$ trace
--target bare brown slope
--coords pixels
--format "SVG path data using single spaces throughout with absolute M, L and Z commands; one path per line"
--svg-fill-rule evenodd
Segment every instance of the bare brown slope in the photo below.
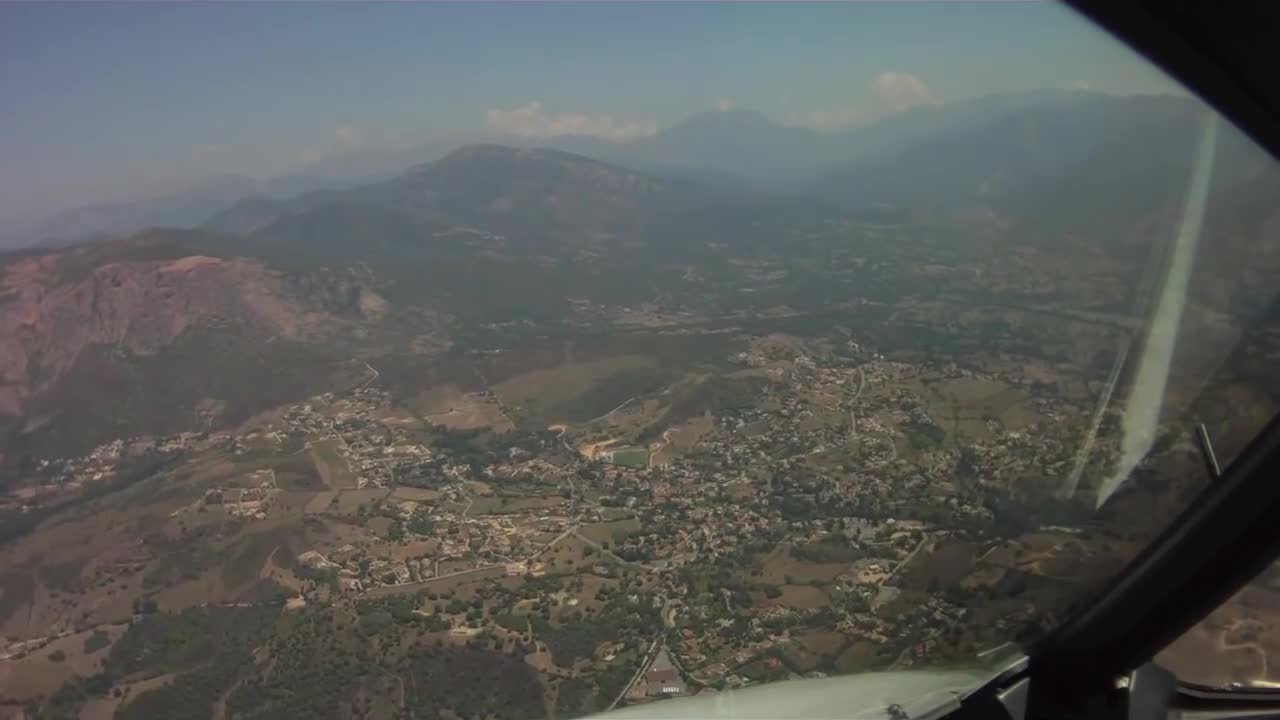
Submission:
M 88 345 L 120 345 L 136 353 L 150 354 L 167 345 L 186 330 L 217 319 L 234 322 L 250 333 L 298 338 L 310 324 L 323 320 L 283 294 L 279 279 L 259 264 L 246 260 L 193 255 L 170 260 L 125 261 L 92 268 L 84 278 L 62 283 L 59 270 L 65 260 L 61 254 L 26 258 L 5 267 L 0 286 L 6 301 L 0 305 L 0 335 L 10 339 L 0 346 L 0 414 L 19 414 L 27 400 L 55 383 Z
M 0 257 L 0 418 L 0 464 L 32 457 L 75 455 L 116 437 L 220 428 L 271 406 L 323 391 L 353 363 L 352 347 L 377 326 L 389 307 L 356 270 L 324 269 L 286 274 L 258 260 L 222 254 L 217 236 L 173 230 L 156 230 L 126 239 L 94 243 L 61 251 Z

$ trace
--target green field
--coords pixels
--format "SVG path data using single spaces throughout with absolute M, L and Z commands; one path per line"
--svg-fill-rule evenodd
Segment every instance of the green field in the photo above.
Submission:
M 639 448 L 632 448 L 624 450 L 614 451 L 611 457 L 611 462 L 615 464 L 631 467 L 641 468 L 647 466 L 649 454 L 648 450 Z

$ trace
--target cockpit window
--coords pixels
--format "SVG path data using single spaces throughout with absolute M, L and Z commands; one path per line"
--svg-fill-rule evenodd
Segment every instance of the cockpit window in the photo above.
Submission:
M 762 685 L 883 671 L 949 670 L 877 685 L 896 718 L 981 679 L 1093 598 L 1203 490 L 1277 410 L 1280 167 L 1227 121 L 1146 62 L 1065 9 L 1046 4 L 152 5 L 0 5 L 0 88 L 6 100 L 0 151 L 0 663 L 0 717 L 226 718 L 568 718 Z M 1203 684 L 1267 681 L 1268 590 L 1254 587 L 1169 664 L 1235 658 Z
M 1277 578 L 1274 568 L 1268 570 L 1157 656 L 1156 661 L 1176 674 L 1183 683 L 1217 689 L 1231 688 L 1274 689 L 1280 686 L 1280 677 L 1272 666 L 1280 654 L 1280 647 L 1275 638 L 1277 610 Z

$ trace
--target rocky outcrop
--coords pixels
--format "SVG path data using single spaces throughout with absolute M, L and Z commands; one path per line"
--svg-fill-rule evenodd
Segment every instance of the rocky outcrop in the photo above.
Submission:
M 199 254 L 153 260 L 124 260 L 83 268 L 76 265 L 76 251 L 17 258 L 0 267 L 0 374 L 0 415 L 19 415 L 28 400 L 55 384 L 87 346 L 120 345 L 139 355 L 158 352 L 189 328 L 216 323 L 235 326 L 240 331 L 262 336 L 264 340 L 275 337 L 297 339 L 322 330 L 330 323 L 326 313 L 309 309 L 274 272 L 253 260 L 220 258 Z

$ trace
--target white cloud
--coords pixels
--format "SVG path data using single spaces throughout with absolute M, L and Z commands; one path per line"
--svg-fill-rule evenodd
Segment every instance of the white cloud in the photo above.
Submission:
M 1092 90 L 1092 85 L 1088 81 L 1082 80 L 1077 80 L 1072 83 L 1073 89 L 1084 91 Z
M 713 105 L 716 110 L 720 112 L 726 112 L 735 108 L 736 104 L 732 98 L 724 97 L 717 97 L 713 99 Z
M 510 110 L 498 109 L 488 109 L 485 115 L 486 125 L 492 129 L 518 136 L 535 138 L 568 135 L 588 135 L 616 141 L 625 141 L 653 135 L 657 129 L 654 123 L 620 121 L 604 114 L 569 113 L 547 114 L 539 101 L 533 101 Z
M 888 112 L 896 112 L 922 105 L 933 105 L 940 104 L 940 100 L 935 97 L 925 83 L 911 73 L 888 71 L 879 73 L 871 83 L 871 90 Z
M 348 145 L 355 141 L 357 134 L 355 128 L 349 125 L 344 125 L 335 129 L 333 134 L 336 142 L 341 145 Z
M 808 128 L 821 132 L 832 132 L 851 128 L 870 123 L 888 114 L 923 105 L 937 105 L 942 103 L 923 81 L 909 73 L 885 70 L 871 79 L 868 86 L 876 102 L 862 106 L 846 105 L 808 111 L 792 112 L 786 116 L 785 125 Z M 784 99 L 784 104 L 790 104 L 788 99 Z

